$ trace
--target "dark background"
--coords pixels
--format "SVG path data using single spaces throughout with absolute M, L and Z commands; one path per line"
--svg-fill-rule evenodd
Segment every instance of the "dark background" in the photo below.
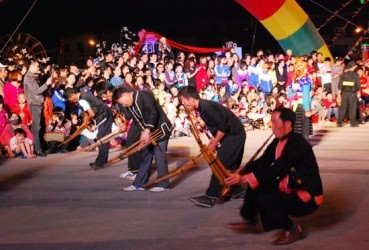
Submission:
M 58 48 L 60 39 L 72 36 L 85 34 L 118 33 L 124 25 L 135 32 L 143 28 L 149 31 L 154 31 L 175 41 L 182 38 L 191 37 L 190 45 L 205 47 L 221 47 L 225 41 L 234 41 L 246 51 L 250 51 L 253 39 L 253 35 L 256 20 L 245 10 L 233 0 L 134 0 L 130 1 L 124 0 L 39 0 L 17 32 L 27 33 L 37 38 L 47 49 Z M 13 32 L 35 0 L 3 0 L 0 4 L 0 37 Z M 297 1 L 310 17 L 314 24 L 319 27 L 331 14 L 308 0 Z M 259 22 L 256 25 L 255 48 L 269 49 L 273 51 L 280 50 L 279 46 Z M 350 18 L 352 14 L 360 5 L 360 0 L 355 0 L 349 6 L 339 13 L 353 22 L 364 27 L 368 25 L 369 5 L 364 8 L 359 16 L 352 20 Z M 328 44 L 330 39 L 335 34 L 334 27 L 344 26 L 345 21 L 335 17 L 331 22 L 320 31 Z M 338 10 L 342 4 L 348 2 L 348 0 L 321 1 L 315 0 L 333 11 Z M 352 32 L 353 26 L 349 24 L 348 33 Z

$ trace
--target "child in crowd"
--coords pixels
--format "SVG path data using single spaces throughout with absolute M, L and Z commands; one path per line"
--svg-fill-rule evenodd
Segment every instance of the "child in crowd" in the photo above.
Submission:
M 12 112 L 16 113 L 20 116 L 22 120 L 22 124 L 29 126 L 32 124 L 32 115 L 31 115 L 28 103 L 26 101 L 26 97 L 24 93 L 20 93 L 19 95 L 18 93 L 18 103 L 15 104 L 13 109 Z
M 319 118 L 318 122 L 324 122 L 325 118 L 325 108 L 323 104 L 323 102 L 322 93 L 316 92 L 312 100 L 311 107 L 311 111 L 312 115 L 318 114 Z
M 155 97 L 158 101 L 160 106 L 162 106 L 165 102 L 165 97 L 167 93 L 165 91 L 165 83 L 159 80 L 155 80 L 155 83 L 156 87 L 153 92 L 153 93 Z
M 237 70 L 236 75 L 234 78 L 235 81 L 238 85 L 239 89 L 241 89 L 243 84 L 246 80 L 247 83 L 248 79 L 247 64 L 243 61 L 241 61 L 239 65 L 239 69 Z
M 248 104 L 247 99 L 245 95 L 240 95 L 238 99 L 239 99 L 238 104 L 238 108 L 241 109 L 247 109 L 249 105 L 249 102 Z
M 173 102 L 172 101 L 172 95 L 168 93 L 166 93 L 165 98 L 165 103 L 162 105 L 166 108 L 167 112 L 167 116 L 169 120 L 170 120 L 173 125 L 176 118 L 177 114 L 177 109 Z
M 14 135 L 10 140 L 10 148 L 15 157 L 29 158 L 33 158 L 37 156 L 32 152 L 34 152 L 33 143 L 31 140 L 25 137 L 25 132 L 22 128 L 18 128 L 14 130 Z
M 188 84 L 188 80 L 186 75 L 183 71 L 183 66 L 180 64 L 176 64 L 175 67 L 175 72 L 176 82 L 175 84 L 177 88 L 178 88 L 189 85 Z
M 213 100 L 213 97 L 214 99 L 216 93 L 214 89 L 214 85 L 210 83 L 208 83 L 206 89 L 204 91 L 204 95 L 205 93 L 208 100 Z
M 169 61 L 165 63 L 165 77 L 166 87 L 169 88 L 176 83 L 176 74 L 173 70 L 173 62 Z
M 267 125 L 269 121 L 270 120 L 266 115 L 267 114 L 260 114 L 256 106 L 250 106 L 250 111 L 247 115 L 250 121 L 250 123 L 254 129 L 267 129 L 266 123 Z
M 326 94 L 326 98 L 323 100 L 323 104 L 326 111 L 326 117 L 329 123 L 331 121 L 332 113 L 334 116 L 336 120 L 338 117 L 338 110 L 337 103 L 331 92 L 329 92 Z
M 255 100 L 259 100 L 257 99 L 259 98 L 257 92 L 256 94 L 256 90 L 255 87 L 251 86 L 249 88 L 249 93 L 247 95 L 247 99 L 248 103 L 252 103 L 250 102 L 255 99 Z
M 178 115 L 175 119 L 174 124 L 175 125 L 174 130 L 174 136 L 177 137 L 186 136 L 190 136 L 190 123 L 188 119 L 187 120 L 187 115 L 184 109 L 180 109 L 178 113 Z
M 77 150 L 81 150 L 86 147 L 89 146 L 94 143 L 98 132 L 97 129 L 96 125 L 94 122 L 90 122 L 92 123 L 86 127 L 81 133 L 81 136 L 79 145 L 77 148 Z M 97 146 L 95 150 L 98 151 L 98 147 Z
M 216 65 L 214 70 L 216 75 L 216 83 L 218 86 L 221 85 L 225 86 L 227 84 L 228 80 L 229 77 L 231 73 L 226 63 L 227 63 L 227 58 L 224 56 L 218 56 L 217 59 L 217 65 Z

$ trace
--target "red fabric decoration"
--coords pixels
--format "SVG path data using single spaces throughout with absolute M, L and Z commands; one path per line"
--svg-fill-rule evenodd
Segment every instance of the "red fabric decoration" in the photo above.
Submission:
M 204 48 L 185 45 L 175 42 L 166 38 L 166 40 L 167 44 L 174 48 L 178 49 L 183 51 L 196 53 L 201 54 L 211 53 L 220 51 L 225 52 L 223 51 L 228 51 L 231 49 L 229 48 Z M 148 36 L 149 37 L 155 36 L 157 40 L 161 40 L 159 39 L 163 37 L 162 36 L 154 32 L 150 32 L 143 29 L 139 33 L 139 38 L 140 38 L 138 42 L 134 48 L 134 55 L 138 55 L 137 54 Z

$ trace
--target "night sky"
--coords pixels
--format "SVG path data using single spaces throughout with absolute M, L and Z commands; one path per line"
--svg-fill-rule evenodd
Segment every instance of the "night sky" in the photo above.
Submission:
M 211 44 L 215 37 L 224 37 L 237 43 L 249 50 L 252 39 L 252 35 L 255 25 L 255 19 L 233 0 L 135 0 L 131 1 L 123 0 L 39 0 L 36 4 L 18 31 L 30 34 L 40 40 L 46 49 L 58 47 L 60 39 L 70 36 L 83 34 L 118 33 L 123 26 L 127 26 L 131 31 L 137 31 L 143 28 L 150 31 L 154 31 L 175 41 L 177 38 L 192 37 L 197 39 L 192 45 L 198 45 L 206 47 L 218 47 L 224 44 Z M 3 0 L 0 4 L 0 36 L 13 32 L 35 0 Z M 298 2 L 308 14 L 315 25 L 320 26 L 331 14 L 314 4 L 309 0 L 299 0 Z M 269 46 L 273 49 L 280 47 L 262 26 L 258 23 L 255 43 L 260 47 Z M 362 12 L 353 22 L 366 27 L 368 23 L 369 4 Z M 320 32 L 331 34 L 334 26 L 344 25 L 345 21 L 336 18 Z M 325 5 L 333 11 L 337 10 L 340 6 L 349 0 L 329 1 L 329 7 L 326 1 L 316 1 Z M 340 14 L 348 18 L 360 4 L 360 0 L 356 0 Z

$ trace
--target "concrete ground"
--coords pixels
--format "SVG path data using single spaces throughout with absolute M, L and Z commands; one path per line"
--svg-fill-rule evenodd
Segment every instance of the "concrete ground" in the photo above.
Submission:
M 240 220 L 238 214 L 242 201 L 232 201 L 209 208 L 198 207 L 188 200 L 189 196 L 199 195 L 203 194 L 209 182 L 210 169 L 203 160 L 196 169 L 171 179 L 171 190 L 160 193 L 145 191 L 125 192 L 122 187 L 130 185 L 131 181 L 118 178 L 119 174 L 127 170 L 127 159 L 107 169 L 92 171 L 87 164 L 95 160 L 96 152 L 48 155 L 46 158 L 2 160 L 0 168 L 0 249 L 244 249 L 272 249 L 271 241 L 277 237 L 278 231 L 262 232 L 260 222 L 257 227 L 261 233 L 243 234 L 236 233 L 224 227 L 227 222 Z M 324 203 L 313 215 L 296 219 L 304 231 L 304 239 L 284 248 L 297 249 L 368 249 L 369 245 L 369 212 L 369 194 L 368 190 L 369 176 L 369 125 L 363 125 L 358 128 L 351 128 L 347 125 L 342 128 L 336 128 L 334 124 L 314 125 L 314 134 L 310 138 L 319 163 L 324 189 Z M 178 139 L 170 140 L 168 155 L 170 169 L 175 169 L 199 153 L 199 148 L 192 137 L 183 137 Z M 272 130 L 248 132 L 243 162 L 251 157 L 270 134 Z M 118 154 L 112 149 L 110 157 Z

